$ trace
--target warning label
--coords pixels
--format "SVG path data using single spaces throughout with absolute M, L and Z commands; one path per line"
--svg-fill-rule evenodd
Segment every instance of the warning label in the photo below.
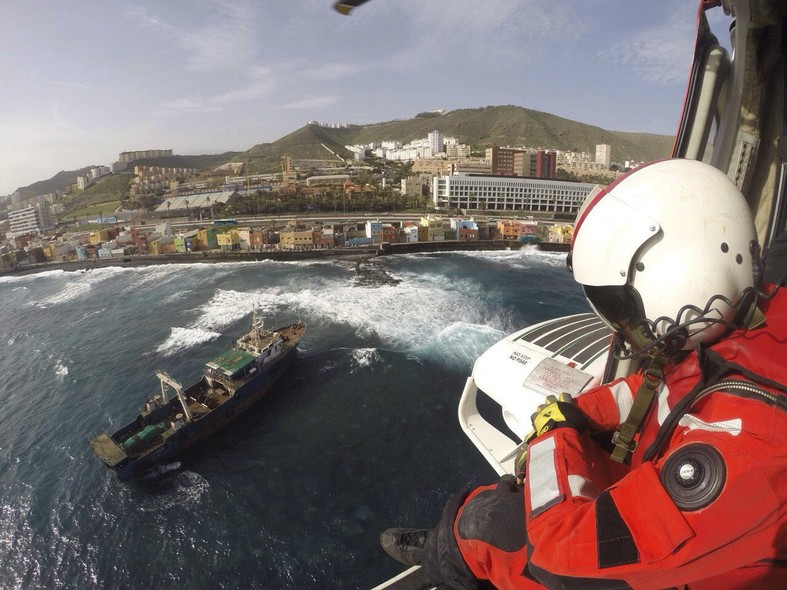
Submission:
M 549 394 L 568 393 L 574 395 L 580 392 L 591 379 L 591 376 L 577 369 L 567 366 L 560 362 L 550 358 L 544 358 L 534 369 L 522 385 Z

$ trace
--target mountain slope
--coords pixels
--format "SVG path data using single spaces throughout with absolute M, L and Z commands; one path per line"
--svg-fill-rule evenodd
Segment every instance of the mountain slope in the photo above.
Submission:
M 247 163 L 249 173 L 281 171 L 281 156 L 288 155 L 298 159 L 335 159 L 330 150 L 343 157 L 352 155 L 343 146 L 387 140 L 406 142 L 425 137 L 435 130 L 471 146 L 474 155 L 482 155 L 485 149 L 492 146 L 516 146 L 586 152 L 594 156 L 596 144 L 611 144 L 613 161 L 636 160 L 646 161 L 669 156 L 672 144 L 672 136 L 611 131 L 543 112 L 509 105 L 456 110 L 445 113 L 421 113 L 410 119 L 334 128 L 309 124 L 271 143 L 258 144 L 244 152 L 227 152 L 223 154 L 195 156 L 177 156 L 140 161 L 136 163 L 195 168 L 202 170 L 211 170 L 224 163 L 232 161 Z M 51 178 L 20 189 L 24 198 L 64 189 L 86 170 L 63 171 Z
M 611 131 L 542 112 L 515 106 L 489 106 L 483 108 L 455 110 L 444 114 L 423 114 L 408 120 L 398 120 L 366 125 L 353 125 L 343 128 L 331 128 L 308 125 L 275 142 L 255 146 L 238 158 L 248 161 L 253 171 L 273 171 L 279 169 L 281 156 L 286 154 L 299 158 L 315 158 L 330 159 L 330 155 L 321 144 L 342 155 L 346 154 L 345 145 L 362 144 L 385 140 L 396 140 L 404 143 L 420 138 L 435 130 L 471 146 L 475 154 L 482 155 L 485 148 L 493 146 L 523 146 L 570 151 L 583 151 L 595 156 L 595 145 L 600 144 L 612 144 L 612 160 L 619 161 L 629 159 L 645 161 L 669 156 L 672 143 L 672 136 Z

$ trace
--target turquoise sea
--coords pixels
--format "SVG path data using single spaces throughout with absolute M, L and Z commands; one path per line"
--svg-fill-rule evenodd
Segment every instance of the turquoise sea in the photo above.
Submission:
M 542 253 L 530 247 L 515 251 L 399 255 L 376 259 L 375 268 L 396 281 L 359 280 L 353 260 L 165 265 L 0 277 L 0 524 L 0 589 L 279 589 L 370 588 L 404 569 L 379 549 L 379 531 L 390 526 L 432 525 L 449 496 L 463 487 L 493 481 L 496 476 L 462 433 L 456 417 L 458 400 L 476 357 L 504 335 L 541 320 L 589 309 L 565 266 L 565 254 Z M 161 368 L 185 384 L 199 377 L 201 366 L 247 330 L 253 308 L 260 310 L 269 327 L 300 318 L 309 326 L 297 357 L 273 393 L 229 428 L 138 482 L 120 483 L 91 455 L 88 437 L 124 424 L 159 386 L 154 371 Z

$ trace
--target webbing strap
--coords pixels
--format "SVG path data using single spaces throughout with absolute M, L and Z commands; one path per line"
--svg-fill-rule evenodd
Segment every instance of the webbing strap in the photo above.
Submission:
M 663 369 L 668 360 L 668 356 L 664 354 L 659 354 L 653 358 L 649 367 L 645 372 L 632 406 L 625 420 L 614 434 L 612 440 L 614 447 L 611 453 L 611 457 L 615 462 L 628 463 L 633 452 L 637 445 L 634 439 L 642 424 L 649 410 L 658 388 L 663 379 Z

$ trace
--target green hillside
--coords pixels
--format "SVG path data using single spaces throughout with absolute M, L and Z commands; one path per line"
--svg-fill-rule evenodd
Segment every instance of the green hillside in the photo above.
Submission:
M 286 154 L 299 158 L 315 158 L 328 159 L 332 156 L 321 144 L 341 155 L 348 155 L 343 146 L 385 140 L 396 140 L 404 143 L 423 137 L 436 130 L 470 145 L 475 155 L 482 155 L 485 149 L 492 146 L 523 146 L 570 151 L 583 151 L 594 155 L 596 144 L 612 144 L 612 159 L 617 162 L 629 159 L 646 161 L 669 156 L 672 143 L 672 136 L 610 131 L 542 112 L 515 106 L 490 107 L 457 110 L 442 114 L 425 113 L 412 119 L 338 128 L 330 128 L 308 125 L 272 143 L 258 144 L 237 158 L 249 162 L 252 172 L 279 170 L 281 156 Z
M 58 191 L 64 191 L 68 185 L 76 183 L 77 177 L 88 172 L 93 166 L 89 166 L 76 170 L 59 172 L 49 179 L 36 182 L 26 187 L 19 188 L 21 199 L 25 199 Z
M 343 157 L 347 158 L 352 156 L 351 152 L 345 149 L 340 136 L 338 139 L 332 132 L 337 130 L 325 128 L 314 125 L 308 125 L 272 143 L 259 144 L 237 157 L 236 161 L 248 162 L 250 173 L 267 173 L 281 171 L 281 157 L 287 155 L 303 159 L 336 159 L 323 145 Z
M 303 159 L 334 159 L 329 149 L 344 158 L 351 155 L 343 146 L 389 140 L 406 143 L 436 130 L 471 146 L 474 155 L 483 155 L 485 149 L 492 146 L 515 146 L 587 152 L 594 156 L 596 144 L 611 144 L 613 161 L 620 162 L 628 159 L 646 161 L 670 156 L 672 136 L 611 131 L 542 112 L 515 106 L 488 106 L 483 108 L 463 109 L 443 113 L 421 113 L 411 119 L 335 128 L 307 125 L 271 143 L 259 144 L 244 152 L 227 152 L 220 154 L 184 156 L 138 160 L 135 164 L 193 168 L 203 171 L 210 171 L 227 162 L 245 162 L 249 173 L 276 172 L 281 170 L 281 158 L 285 155 Z M 63 171 L 51 178 L 20 189 L 25 198 L 64 189 L 89 167 L 74 171 Z
M 103 212 L 107 213 L 119 206 L 122 201 L 128 197 L 132 174 L 128 173 L 115 173 L 101 178 L 94 184 L 84 190 L 80 190 L 63 198 L 62 203 L 65 211 L 61 214 L 61 218 L 67 218 L 73 215 L 84 215 L 86 211 L 99 210 L 104 204 Z

